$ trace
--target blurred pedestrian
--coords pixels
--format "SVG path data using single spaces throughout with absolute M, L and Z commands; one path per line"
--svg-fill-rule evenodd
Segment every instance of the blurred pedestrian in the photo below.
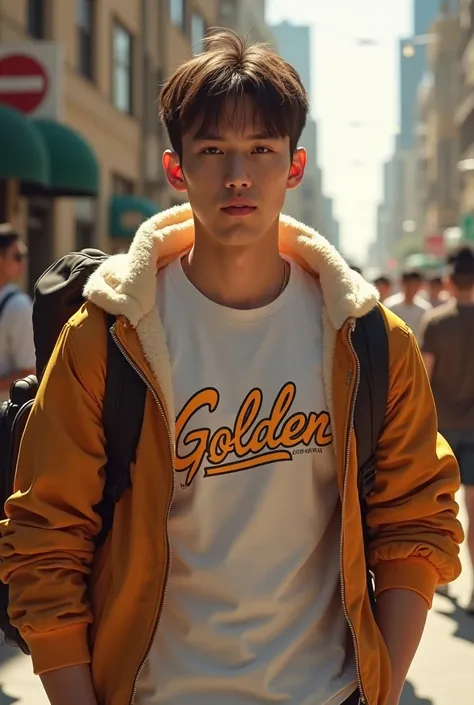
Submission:
M 0 224 L 0 400 L 6 400 L 12 382 L 21 377 L 35 373 L 35 351 L 33 337 L 32 314 L 32 304 L 29 296 L 20 289 L 18 285 L 24 274 L 27 250 L 18 233 L 8 224 Z
M 451 256 L 448 262 L 449 274 L 449 286 L 452 296 L 451 300 L 428 313 L 423 320 L 421 346 L 437 407 L 440 431 L 450 444 L 459 462 L 468 516 L 467 543 L 474 573 L 474 253 L 469 247 L 463 247 Z M 474 615 L 474 591 L 466 609 Z
M 403 320 L 413 332 L 418 341 L 419 339 L 421 321 L 425 313 L 432 308 L 430 303 L 423 298 L 419 293 L 423 283 L 423 277 L 417 270 L 407 270 L 402 274 L 401 281 L 402 292 L 393 295 L 384 301 L 384 305 Z
M 380 301 L 384 303 L 388 298 L 391 294 L 392 290 L 392 281 L 387 275 L 381 275 L 373 281 L 373 285 L 375 286 L 379 293 Z
M 449 299 L 449 295 L 442 277 L 438 275 L 427 277 L 426 284 L 427 299 L 433 308 L 435 308 L 446 303 Z

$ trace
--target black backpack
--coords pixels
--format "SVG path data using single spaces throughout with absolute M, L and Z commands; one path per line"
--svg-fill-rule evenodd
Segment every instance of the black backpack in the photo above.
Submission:
M 0 496 L 1 516 L 5 518 L 4 503 L 13 492 L 14 479 L 22 435 L 38 389 L 39 383 L 63 326 L 84 303 L 83 290 L 90 275 L 109 256 L 97 250 L 86 250 L 67 255 L 56 262 L 42 275 L 36 284 L 33 308 L 33 321 L 37 375 L 18 380 L 11 385 L 10 398 L 0 406 Z M 112 525 L 115 505 L 130 484 L 130 465 L 134 461 L 141 430 L 145 405 L 146 387 L 144 383 L 125 359 L 114 342 L 109 330 L 115 323 L 115 316 L 108 316 L 107 365 L 103 410 L 103 421 L 106 439 L 107 460 L 105 488 L 102 501 L 95 508 L 102 518 L 102 530 L 96 538 L 97 547 L 103 543 Z M 0 582 L 0 630 L 4 633 L 6 642 L 14 646 L 19 646 L 27 655 L 30 651 L 16 628 L 10 624 L 8 612 L 9 587 Z
M 102 529 L 96 540 L 97 547 L 102 545 L 113 523 L 114 507 L 131 484 L 130 467 L 135 458 L 143 420 L 146 391 L 146 385 L 118 349 L 110 332 L 116 317 L 108 315 L 107 368 L 103 409 L 103 418 L 107 454 L 106 477 L 103 499 L 95 509 L 102 518 Z M 388 343 L 383 315 L 377 306 L 373 311 L 357 322 L 352 341 L 360 362 L 359 384 L 354 413 L 354 425 L 357 441 L 361 511 L 365 516 L 365 500 L 373 489 L 375 478 L 375 452 L 385 413 L 388 382 Z M 36 282 L 33 310 L 33 320 L 37 374 L 41 378 L 63 326 L 84 303 L 83 290 L 88 278 L 109 255 L 97 250 L 89 249 L 67 255 L 56 262 Z M 22 435 L 38 388 L 38 378 L 31 376 L 15 382 L 11 387 L 10 400 L 0 406 L 0 504 L 4 518 L 3 505 L 13 492 L 14 479 Z M 0 629 L 9 645 L 18 646 L 28 655 L 29 649 L 16 628 L 11 625 L 8 614 L 8 586 L 0 582 Z

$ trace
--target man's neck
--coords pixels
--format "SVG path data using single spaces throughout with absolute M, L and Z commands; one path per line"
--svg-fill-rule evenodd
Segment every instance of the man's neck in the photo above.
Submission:
M 242 247 L 222 246 L 197 238 L 193 249 L 182 261 L 185 274 L 192 284 L 209 299 L 223 306 L 240 309 L 251 309 L 267 305 L 278 296 L 285 282 L 286 266 L 278 251 L 278 241 L 276 236 L 272 246 L 267 239 L 254 245 Z
M 410 296 L 404 295 L 404 302 L 405 304 L 410 306 L 414 304 L 414 300 L 415 298 L 414 296 Z
M 9 285 L 13 283 L 12 282 L 0 276 L 0 290 Z

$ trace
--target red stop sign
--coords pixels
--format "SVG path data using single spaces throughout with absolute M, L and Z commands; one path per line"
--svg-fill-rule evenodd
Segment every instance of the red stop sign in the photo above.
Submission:
M 0 58 L 0 103 L 5 103 L 18 110 L 27 114 L 33 112 L 41 105 L 48 91 L 49 81 L 45 68 L 39 61 L 32 57 L 24 54 L 14 54 Z

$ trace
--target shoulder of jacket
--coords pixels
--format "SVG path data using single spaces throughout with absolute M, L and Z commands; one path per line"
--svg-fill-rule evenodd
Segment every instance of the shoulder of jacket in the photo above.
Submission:
M 72 339 L 75 350 L 81 349 L 89 355 L 99 352 L 100 348 L 105 344 L 106 340 L 107 326 L 106 315 L 104 311 L 90 302 L 86 302 L 71 316 L 66 325 L 68 338 Z
M 409 338 L 412 334 L 410 329 L 398 315 L 381 303 L 379 303 L 379 307 L 384 317 L 389 338 L 389 341 L 395 340 L 400 338 L 405 339 Z
M 417 345 L 415 337 L 412 331 L 400 317 L 392 311 L 386 308 L 383 304 L 378 304 L 384 317 L 387 331 L 390 360 L 391 364 L 401 358 L 405 358 L 410 349 Z

